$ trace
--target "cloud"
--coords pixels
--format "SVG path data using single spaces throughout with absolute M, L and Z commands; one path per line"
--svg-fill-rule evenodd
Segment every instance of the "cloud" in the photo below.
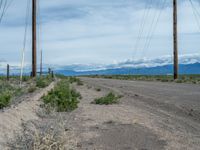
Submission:
M 54 69 L 59 70 L 71 70 L 79 72 L 86 71 L 93 71 L 110 69 L 125 68 L 149 68 L 153 67 L 169 65 L 173 64 L 173 60 L 172 56 L 167 55 L 167 56 L 158 57 L 150 59 L 148 58 L 139 59 L 131 60 L 127 60 L 120 62 L 116 62 L 112 64 L 89 64 L 85 65 L 81 64 L 77 64 L 62 66 L 54 66 Z M 179 64 L 191 64 L 200 63 L 200 54 L 187 54 L 185 55 L 180 55 L 179 58 Z
M 172 2 L 168 0 L 166 5 L 162 12 L 160 19 L 151 40 L 149 48 L 143 49 L 146 38 L 146 34 L 142 34 L 140 43 L 138 49 L 134 49 L 136 41 L 141 24 L 141 20 L 145 10 L 145 5 L 149 6 L 150 0 L 66 0 L 58 0 L 54 1 L 44 0 L 40 2 L 40 10 L 42 26 L 42 30 L 40 40 L 41 45 L 38 49 L 38 57 L 39 55 L 39 50 L 43 49 L 44 53 L 44 62 L 53 65 L 64 65 L 77 63 L 86 65 L 91 63 L 102 64 L 110 64 L 114 62 L 134 58 L 140 59 L 148 56 L 149 59 L 172 54 L 173 50 L 172 45 Z M 24 32 L 24 22 L 26 7 L 26 0 L 21 0 L 19 1 L 14 1 L 7 13 L 2 24 L 0 26 L 0 46 L 1 44 L 0 55 L 9 63 L 18 64 L 20 63 Z M 191 7 L 187 0 L 180 0 L 179 5 L 179 51 L 181 55 L 200 52 L 199 45 L 199 40 L 200 36 Z M 158 4 L 162 2 L 161 0 L 153 0 L 151 6 L 149 15 L 146 19 L 144 33 L 148 33 L 154 15 L 159 13 L 161 8 Z M 28 38 L 26 52 L 26 63 L 31 64 L 31 27 L 29 26 Z M 31 15 L 28 22 L 30 23 L 31 19 Z M 195 5 L 199 8 L 199 5 Z

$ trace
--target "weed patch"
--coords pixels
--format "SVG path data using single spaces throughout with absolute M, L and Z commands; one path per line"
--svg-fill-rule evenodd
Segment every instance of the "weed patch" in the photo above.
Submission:
M 93 104 L 106 105 L 115 104 L 119 102 L 119 98 L 121 98 L 121 96 L 117 96 L 113 93 L 111 92 L 105 96 L 94 100 L 92 103 Z
M 46 106 L 47 109 L 49 107 L 55 109 L 55 111 L 60 112 L 72 111 L 78 107 L 79 100 L 77 99 L 81 97 L 79 93 L 78 93 L 73 89 L 70 88 L 70 82 L 69 84 L 68 80 L 63 80 L 59 82 L 55 88 L 48 93 L 48 95 L 42 97 L 43 101 Z
M 101 90 L 101 88 L 96 88 L 95 90 L 98 92 L 102 91 Z
M 7 91 L 8 92 L 5 92 L 1 94 L 0 95 L 0 109 L 1 109 L 9 105 L 11 100 L 12 95 L 11 94 L 11 93 Z
M 36 86 L 32 86 L 28 88 L 28 92 L 31 93 L 35 92 L 37 90 Z
M 11 102 L 11 100 L 13 96 L 17 96 L 21 94 L 21 89 L 17 88 L 16 88 L 10 84 L 6 82 L 3 81 L 0 85 L 0 109 L 1 109 L 5 107 L 9 106 L 9 105 Z
M 40 88 L 44 88 L 48 86 L 53 80 L 53 78 L 49 75 L 50 76 L 46 76 L 38 77 L 36 80 L 36 86 Z
M 78 78 L 74 77 L 69 77 L 69 82 L 72 83 L 77 83 L 78 86 L 80 86 L 84 85 L 82 81 Z

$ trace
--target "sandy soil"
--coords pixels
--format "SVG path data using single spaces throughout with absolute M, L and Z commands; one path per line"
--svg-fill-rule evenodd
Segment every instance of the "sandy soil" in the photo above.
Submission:
M 13 138 L 16 132 L 19 132 L 22 128 L 22 123 L 24 123 L 30 120 L 34 120 L 38 119 L 38 118 L 37 114 L 36 114 L 40 104 L 39 100 L 45 93 L 46 95 L 48 91 L 54 87 L 55 83 L 55 82 L 51 84 L 46 88 L 36 92 L 37 93 L 28 94 L 21 97 L 22 100 L 19 101 L 22 103 L 12 105 L 11 107 L 4 110 L 0 112 L 0 149 L 5 149 L 6 145 L 5 147 L 6 142 Z

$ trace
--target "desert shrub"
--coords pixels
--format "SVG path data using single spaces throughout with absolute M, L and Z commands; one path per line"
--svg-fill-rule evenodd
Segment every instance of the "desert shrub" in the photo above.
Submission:
M 80 86 L 84 85 L 83 81 L 82 81 L 79 79 L 77 79 L 77 85 Z
M 98 92 L 102 91 L 101 90 L 101 88 L 96 88 L 95 90 Z
M 30 93 L 34 93 L 32 92 L 36 91 L 37 87 L 36 89 L 36 86 L 30 86 L 28 89 L 29 94 Z
M 69 82 L 72 83 L 77 83 L 78 87 L 79 86 L 85 85 L 83 83 L 79 78 L 75 77 L 69 77 Z
M 175 80 L 176 83 L 183 83 L 183 80 L 177 79 L 179 80 Z
M 38 77 L 36 80 L 36 86 L 40 88 L 44 88 L 48 86 L 53 80 L 54 79 L 50 76 L 41 76 L 43 77 Z
M 162 82 L 169 82 L 169 80 L 167 79 L 161 79 Z
M 119 102 L 119 98 L 121 98 L 121 96 L 117 96 L 113 93 L 111 92 L 105 96 L 94 100 L 92 103 L 93 104 L 106 105 L 115 104 Z
M 65 144 L 67 138 L 66 135 L 65 131 L 65 127 L 60 120 L 54 119 L 53 120 L 46 123 L 42 123 L 38 124 L 35 122 L 31 122 L 23 123 L 22 125 L 22 129 L 23 127 L 22 133 L 16 133 L 14 139 L 11 139 L 8 143 L 7 141 L 7 146 L 8 146 L 10 150 L 62 150 L 66 149 Z
M 0 109 L 1 109 L 8 106 L 10 104 L 13 93 L 14 95 L 15 89 L 15 88 L 8 83 L 7 82 L 4 82 L 0 83 Z
M 69 77 L 69 81 L 70 83 L 74 83 L 77 82 L 78 78 L 74 77 Z
M 63 80 L 59 82 L 55 88 L 48 93 L 48 95 L 42 97 L 44 103 L 48 108 L 49 106 L 53 108 L 58 112 L 72 111 L 78 107 L 78 102 L 79 104 L 78 98 L 80 98 L 80 94 L 75 91 L 75 90 L 70 88 L 70 85 L 68 81 L 67 80 Z
M 29 76 L 23 76 L 22 79 L 22 81 L 26 82 L 31 79 L 30 78 Z
M 12 95 L 10 95 L 12 94 L 8 91 L 5 92 L 0 94 L 0 109 L 1 109 L 8 106 L 10 103 Z

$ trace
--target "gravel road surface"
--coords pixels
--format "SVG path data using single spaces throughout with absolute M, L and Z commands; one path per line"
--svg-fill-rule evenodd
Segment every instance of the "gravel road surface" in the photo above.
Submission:
M 157 82 L 130 81 L 122 80 L 86 78 L 80 78 L 86 84 L 81 87 L 77 87 L 78 91 L 82 94 L 83 98 L 78 109 L 72 115 L 74 119 L 72 125 L 79 138 L 77 147 L 80 149 L 127 150 L 125 149 L 136 150 L 156 150 L 169 149 L 174 150 L 178 149 L 183 150 L 200 150 L 200 86 L 192 84 L 165 83 Z M 101 106 L 89 103 L 96 98 L 104 95 L 110 91 L 123 96 L 120 100 L 119 104 L 107 106 Z M 101 88 L 100 92 L 95 91 L 96 88 Z

